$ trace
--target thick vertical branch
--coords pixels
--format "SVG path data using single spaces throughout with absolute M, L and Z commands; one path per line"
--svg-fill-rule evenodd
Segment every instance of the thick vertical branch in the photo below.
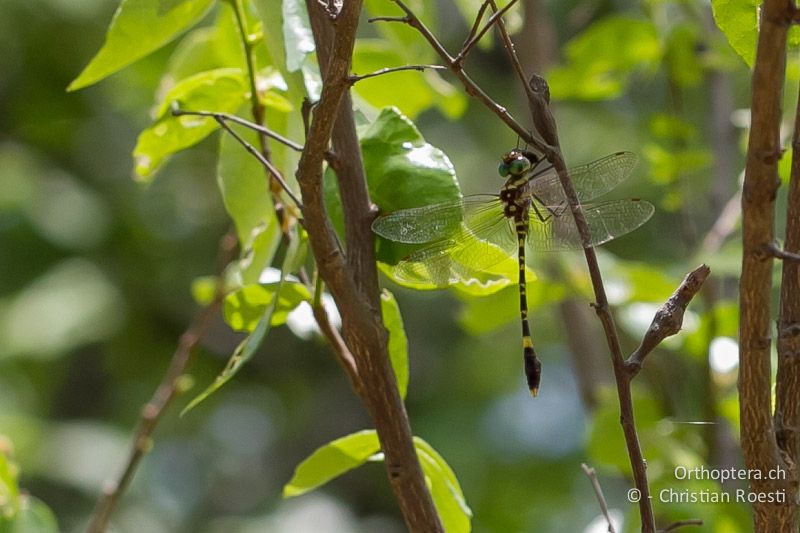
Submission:
M 413 443 L 409 422 L 390 365 L 387 350 L 387 335 L 381 320 L 374 260 L 374 244 L 369 228 L 369 200 L 358 154 L 358 144 L 348 137 L 350 125 L 344 121 L 336 124 L 343 113 L 352 113 L 346 95 L 350 85 L 349 77 L 356 30 L 362 2 L 355 0 L 344 3 L 336 18 L 335 33 L 318 34 L 318 48 L 323 69 L 323 89 L 310 126 L 306 144 L 298 166 L 297 177 L 304 203 L 303 216 L 320 275 L 325 281 L 342 315 L 344 337 L 356 361 L 362 383 L 365 403 L 379 436 L 390 481 L 408 529 L 413 532 L 439 532 L 443 530 L 425 482 Z M 322 162 L 333 133 L 337 135 L 333 143 L 346 153 L 336 155 L 343 160 L 352 157 L 339 177 L 348 225 L 363 227 L 351 227 L 347 233 L 347 258 L 340 247 L 325 208 L 322 189 Z M 331 24 L 328 12 L 315 1 L 307 1 L 307 7 L 315 29 Z
M 757 53 L 752 80 L 752 115 L 742 199 L 743 256 L 740 283 L 740 357 L 739 375 L 741 442 L 747 468 L 759 470 L 765 478 L 769 471 L 785 467 L 776 440 L 771 416 L 770 313 L 770 293 L 772 282 L 772 258 L 766 251 L 774 238 L 774 203 L 778 184 L 777 167 L 781 152 L 779 129 L 781 117 L 781 99 L 785 68 L 787 32 L 794 8 L 789 0 L 766 0 L 762 7 Z M 755 527 L 757 532 L 796 531 L 796 526 L 779 522 L 786 516 L 779 511 L 780 503 L 755 503 L 754 508 Z M 751 491 L 763 493 L 787 488 L 785 481 L 751 480 Z M 795 505 L 787 502 L 782 505 Z
M 774 419 L 777 444 L 787 465 L 789 486 L 788 501 L 796 501 L 798 496 L 798 461 L 800 461 L 800 427 L 800 263 L 784 259 L 782 266 L 782 275 L 777 345 L 778 363 L 776 382 L 776 409 Z M 786 231 L 784 250 L 791 253 L 800 253 L 800 101 L 798 101 L 793 139 L 792 168 L 787 202 Z M 798 524 L 797 506 L 790 506 L 780 508 L 781 520 L 788 524 Z

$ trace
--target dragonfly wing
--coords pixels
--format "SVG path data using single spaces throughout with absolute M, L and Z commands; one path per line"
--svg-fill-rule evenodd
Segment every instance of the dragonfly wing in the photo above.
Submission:
M 636 165 L 638 158 L 633 152 L 618 152 L 590 163 L 569 169 L 570 177 L 580 202 L 588 202 L 610 191 L 628 178 Z M 534 169 L 529 186 L 529 190 L 536 200 L 545 205 L 557 206 L 567 202 L 558 175 L 551 165 L 546 161 Z
M 472 212 L 478 212 L 489 209 L 493 201 L 499 203 L 495 195 L 475 195 L 448 202 L 400 210 L 380 216 L 372 223 L 372 230 L 377 234 L 392 241 L 411 244 L 429 243 L 446 239 L 458 231 L 462 221 Z
M 392 269 L 393 273 L 400 282 L 432 284 L 438 287 L 445 287 L 458 282 L 467 282 L 473 279 L 482 279 L 489 269 L 511 259 L 516 249 L 516 241 L 513 235 L 511 222 L 502 216 L 472 228 L 462 225 L 460 229 L 449 238 L 431 244 L 411 254 Z M 479 237 L 491 237 L 487 240 Z
M 648 221 L 654 212 L 653 205 L 645 201 L 632 199 L 595 204 L 582 205 L 582 210 L 590 231 L 590 246 L 598 246 L 633 231 Z M 543 251 L 553 251 L 583 248 L 583 242 L 570 209 L 567 207 L 551 208 L 552 216 L 543 222 L 531 216 L 528 238 L 528 244 L 533 249 Z

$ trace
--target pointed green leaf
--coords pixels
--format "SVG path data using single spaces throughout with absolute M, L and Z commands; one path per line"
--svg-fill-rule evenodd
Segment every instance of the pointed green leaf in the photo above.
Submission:
M 759 0 L 712 0 L 711 3 L 713 16 L 717 25 L 723 33 L 731 46 L 751 68 L 755 59 L 756 45 L 758 30 L 758 9 L 760 4 Z
M 237 347 L 223 370 L 213 383 L 191 401 L 182 411 L 181 416 L 192 409 L 225 384 L 235 375 L 246 362 L 250 360 L 267 336 L 271 328 L 272 317 L 277 305 L 279 298 L 273 298 L 271 302 L 266 308 L 262 316 L 254 329 L 252 334 L 242 341 Z M 276 291 L 280 294 L 281 288 L 288 273 L 288 265 L 292 264 L 300 246 L 300 241 L 295 234 L 291 239 L 282 266 L 280 280 Z
M 406 395 L 409 376 L 408 353 L 408 343 L 399 307 L 392 293 L 384 289 L 381 295 L 381 305 L 384 325 L 389 333 L 388 350 L 392 368 L 394 372 L 401 398 L 405 399 Z
M 455 475 L 451 468 L 436 450 L 421 438 L 415 436 L 413 440 L 424 473 L 428 482 L 432 497 L 445 531 L 449 533 L 468 533 L 471 529 L 471 522 L 472 512 L 468 505 Z
M 170 106 L 176 104 L 182 109 L 234 113 L 247 98 L 247 82 L 241 69 L 218 69 L 199 73 L 181 81 L 168 91 L 156 114 L 156 122 L 139 135 L 133 154 L 135 162 L 135 174 L 140 181 L 150 181 L 150 178 L 168 156 L 199 142 L 219 127 L 214 118 L 184 115 L 176 117 L 171 115 Z
M 227 295 L 224 301 L 224 319 L 236 331 L 253 332 L 267 309 L 271 304 L 279 284 L 275 283 L 246 285 Z M 285 323 L 288 314 L 304 301 L 311 302 L 311 294 L 302 283 L 285 281 L 280 289 L 280 294 L 277 305 L 273 313 L 271 323 L 273 327 Z
M 291 480 L 284 486 L 283 497 L 288 498 L 298 496 L 310 491 L 363 464 L 380 452 L 380 444 L 375 430 L 364 430 L 335 440 L 319 448 L 297 466 Z
M 89 86 L 118 71 L 161 47 L 198 22 L 214 4 L 214 0 L 122 0 L 112 20 L 103 45 L 100 50 L 74 81 L 66 89 L 72 91 Z
M 12 519 L 8 530 L 5 530 L 2 518 L 0 518 L 0 531 L 8 531 L 14 533 L 59 533 L 59 528 L 55 515 L 49 507 L 37 498 L 26 495 L 21 498 L 22 503 L 18 513 Z

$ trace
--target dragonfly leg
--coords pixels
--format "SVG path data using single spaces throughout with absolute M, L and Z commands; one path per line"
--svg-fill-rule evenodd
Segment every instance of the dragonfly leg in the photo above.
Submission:
M 522 340 L 523 346 L 524 368 L 528 385 L 531 395 L 535 397 L 538 393 L 541 374 L 541 365 L 534 351 L 529 324 L 527 319 L 528 313 L 526 291 L 526 277 L 525 244 L 527 233 L 527 220 L 516 220 L 518 243 L 519 279 L 520 309 L 520 313 L 522 328 Z

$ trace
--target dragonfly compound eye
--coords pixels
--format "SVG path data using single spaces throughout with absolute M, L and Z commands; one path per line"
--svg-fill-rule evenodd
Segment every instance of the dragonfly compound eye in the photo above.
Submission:
M 508 164 L 509 172 L 513 175 L 517 175 L 521 174 L 530 168 L 531 164 L 527 158 L 520 158 L 512 161 Z
M 510 174 L 509 165 L 505 163 L 501 163 L 498 168 L 498 172 L 501 177 L 506 177 Z

